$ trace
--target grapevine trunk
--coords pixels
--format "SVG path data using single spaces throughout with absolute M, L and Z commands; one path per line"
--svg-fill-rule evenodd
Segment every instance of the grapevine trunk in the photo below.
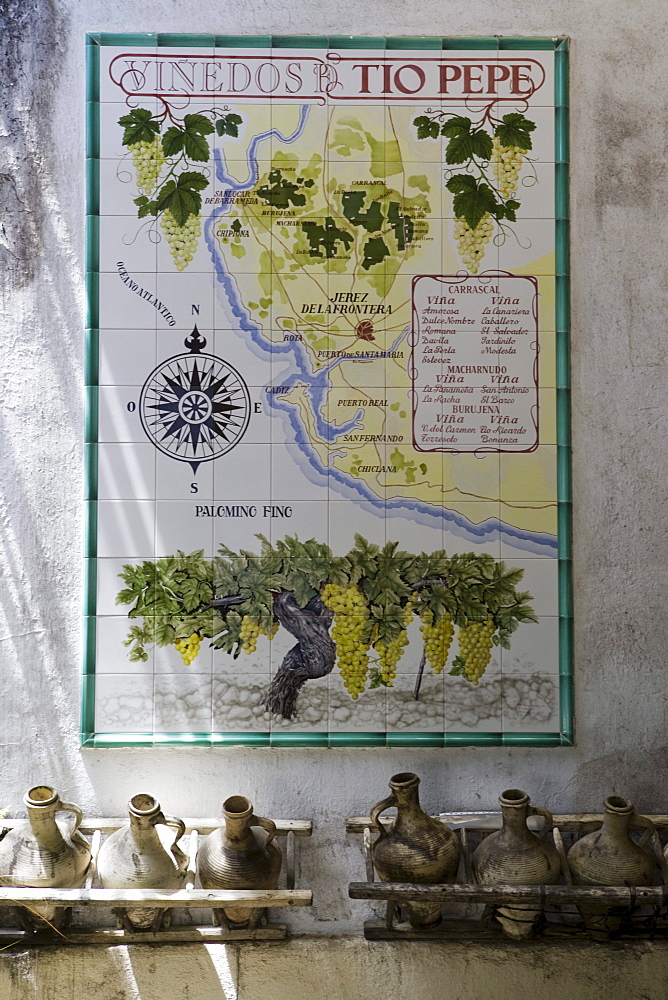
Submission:
M 282 591 L 274 598 L 273 611 L 280 624 L 299 641 L 289 650 L 269 688 L 265 702 L 266 711 L 289 720 L 296 714 L 298 696 L 302 686 L 308 680 L 323 677 L 330 673 L 335 665 L 336 647 L 329 634 L 333 616 L 318 596 L 313 597 L 304 608 L 300 608 L 292 592 Z

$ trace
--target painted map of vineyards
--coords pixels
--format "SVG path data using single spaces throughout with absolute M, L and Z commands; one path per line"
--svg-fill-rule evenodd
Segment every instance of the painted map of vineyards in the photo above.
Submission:
M 570 742 L 565 678 L 570 682 L 567 349 L 563 202 L 565 160 L 557 42 L 466 49 L 452 40 L 230 38 L 90 36 L 89 41 L 89 572 L 83 738 L 101 743 L 171 741 L 333 744 Z

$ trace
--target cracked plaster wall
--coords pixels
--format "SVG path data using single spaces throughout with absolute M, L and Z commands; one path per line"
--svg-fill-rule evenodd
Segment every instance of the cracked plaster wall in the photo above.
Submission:
M 299 0 L 269 4 L 245 0 L 220 8 L 202 0 L 88 0 L 0 0 L 0 274 L 0 397 L 0 696 L 2 705 L 0 803 L 16 810 L 27 786 L 49 781 L 90 814 L 122 814 L 129 796 L 142 789 L 156 794 L 171 814 L 211 814 L 232 791 L 247 793 L 264 815 L 313 816 L 317 835 L 302 851 L 301 884 L 314 887 L 315 906 L 289 915 L 294 930 L 309 934 L 357 932 L 366 904 L 347 901 L 346 882 L 362 874 L 359 846 L 346 840 L 342 821 L 384 795 L 390 774 L 409 769 L 420 773 L 426 807 L 493 808 L 501 788 L 525 787 L 536 802 L 563 811 L 593 809 L 612 790 L 631 796 L 640 811 L 666 811 L 665 656 L 668 643 L 665 528 L 668 357 L 665 331 L 668 291 L 666 263 L 667 121 L 660 112 L 665 86 L 665 10 L 661 0 L 597 3 L 591 0 L 441 2 L 432 0 L 406 5 L 378 0 L 342 0 L 335 6 Z M 328 750 L 194 749 L 80 751 L 77 742 L 81 645 L 84 263 L 84 31 L 379 33 L 568 35 L 572 36 L 572 377 L 574 446 L 577 747 L 571 749 Z M 87 995 L 84 960 L 79 953 L 25 960 L 27 982 L 48 983 L 69 967 L 76 995 Z M 178 995 L 203 1000 L 228 993 L 129 991 L 111 981 L 99 997 Z M 400 977 L 417 991 L 426 973 L 408 961 Z M 344 945 L 360 957 L 374 952 L 359 942 Z M 38 992 L 15 993 L 0 985 L 0 997 L 36 996 Z M 373 962 L 367 968 L 369 991 L 376 982 Z

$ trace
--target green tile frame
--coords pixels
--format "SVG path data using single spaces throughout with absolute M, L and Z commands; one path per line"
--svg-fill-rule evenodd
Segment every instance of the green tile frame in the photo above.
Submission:
M 86 554 L 84 577 L 84 659 L 82 675 L 80 744 L 84 748 L 179 746 L 320 747 L 555 747 L 574 746 L 572 520 L 569 341 L 570 336 L 569 221 L 569 195 L 568 38 L 487 37 L 451 38 L 420 37 L 199 35 L 191 34 L 124 34 L 94 33 L 86 35 L 87 117 L 86 121 L 87 193 L 86 266 L 87 305 L 86 336 Z M 98 307 L 99 107 L 99 47 L 122 46 L 258 48 L 316 47 L 325 42 L 332 48 L 519 51 L 534 49 L 554 52 L 555 156 L 557 423 L 559 654 L 560 732 L 556 733 L 483 732 L 475 733 L 277 733 L 95 733 L 95 661 L 97 561 L 95 554 L 97 531 Z

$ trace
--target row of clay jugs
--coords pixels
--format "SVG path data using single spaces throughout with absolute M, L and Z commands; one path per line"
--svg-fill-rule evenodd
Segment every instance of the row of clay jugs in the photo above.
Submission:
M 82 813 L 78 806 L 60 800 L 58 793 L 48 785 L 37 785 L 28 791 L 23 800 L 28 812 L 27 820 L 13 827 L 0 842 L 0 885 L 7 886 L 41 888 L 78 888 L 83 886 L 91 860 L 90 844 L 77 831 L 82 821 Z M 20 907 L 21 922 L 27 930 L 49 924 L 56 927 L 62 926 L 71 908 L 48 904 L 41 904 L 30 908 Z M 57 813 L 73 813 L 74 821 L 57 818 Z
M 560 861 L 557 849 L 547 836 L 553 827 L 553 816 L 546 808 L 531 806 L 529 794 L 516 789 L 509 789 L 502 793 L 499 800 L 502 816 L 502 828 L 483 839 L 474 853 L 472 861 L 474 877 L 479 884 L 528 885 L 549 885 L 558 883 L 560 878 Z M 530 905 L 499 906 L 496 916 L 505 934 L 516 941 L 531 937 L 540 911 Z M 543 816 L 544 821 L 540 836 L 528 829 L 527 818 L 533 815 Z
M 643 847 L 655 831 L 654 824 L 646 817 L 637 815 L 632 804 L 628 799 L 618 796 L 611 796 L 604 801 L 604 817 L 602 827 L 575 842 L 568 853 L 568 863 L 575 884 L 585 886 L 647 886 L 653 883 L 655 867 L 653 855 Z M 619 930 L 624 920 L 617 907 L 588 902 L 577 907 L 591 936 L 600 939 L 606 939 L 609 934 Z M 632 828 L 641 828 L 645 831 L 638 844 L 632 839 L 630 832 Z
M 164 815 L 158 801 L 149 794 L 136 794 L 129 802 L 129 822 L 109 836 L 100 849 L 97 861 L 97 873 L 101 887 L 117 889 L 155 889 L 173 891 L 182 888 L 187 875 L 188 859 L 177 843 L 185 833 L 185 823 L 180 819 Z M 161 926 L 169 926 L 171 911 L 167 908 L 127 908 L 119 911 L 120 920 L 127 929 L 156 930 Z
M 274 821 L 254 815 L 252 803 L 242 795 L 235 795 L 228 798 L 223 804 L 224 827 L 214 831 L 205 838 L 198 852 L 197 868 L 202 887 L 206 889 L 223 890 L 235 890 L 246 889 L 269 890 L 276 888 L 281 870 L 282 854 L 273 842 L 276 832 Z M 232 927 L 255 926 L 262 915 L 261 909 L 244 906 L 227 906 L 213 912 L 218 923 Z
M 98 858 L 98 876 L 102 887 L 121 889 L 139 888 L 175 891 L 183 886 L 187 873 L 188 859 L 177 843 L 186 831 L 182 819 L 163 815 L 158 802 L 151 795 L 141 794 L 133 797 L 129 804 L 130 822 L 110 836 L 101 847 Z M 281 853 L 272 842 L 276 832 L 275 824 L 270 820 L 254 815 L 251 803 L 243 796 L 232 796 L 223 803 L 225 826 L 214 831 L 202 841 L 198 854 L 197 870 L 203 888 L 231 890 L 256 889 L 272 889 L 276 887 L 281 867 Z M 155 929 L 168 925 L 170 911 L 166 908 L 127 908 L 119 914 L 127 929 Z M 259 919 L 260 912 L 252 908 L 233 906 L 214 911 L 218 922 L 237 927 Z
M 385 882 L 411 882 L 428 885 L 433 884 L 454 883 L 457 873 L 460 851 L 458 839 L 449 827 L 425 813 L 420 806 L 418 788 L 420 780 L 417 775 L 407 772 L 393 775 L 389 783 L 393 794 L 374 805 L 370 813 L 371 823 L 380 834 L 372 847 L 372 859 L 379 878 Z M 402 905 L 413 927 L 422 928 L 439 925 L 441 918 L 441 903 L 411 902 Z M 396 817 L 388 830 L 379 820 L 380 813 L 391 807 L 397 807 Z

